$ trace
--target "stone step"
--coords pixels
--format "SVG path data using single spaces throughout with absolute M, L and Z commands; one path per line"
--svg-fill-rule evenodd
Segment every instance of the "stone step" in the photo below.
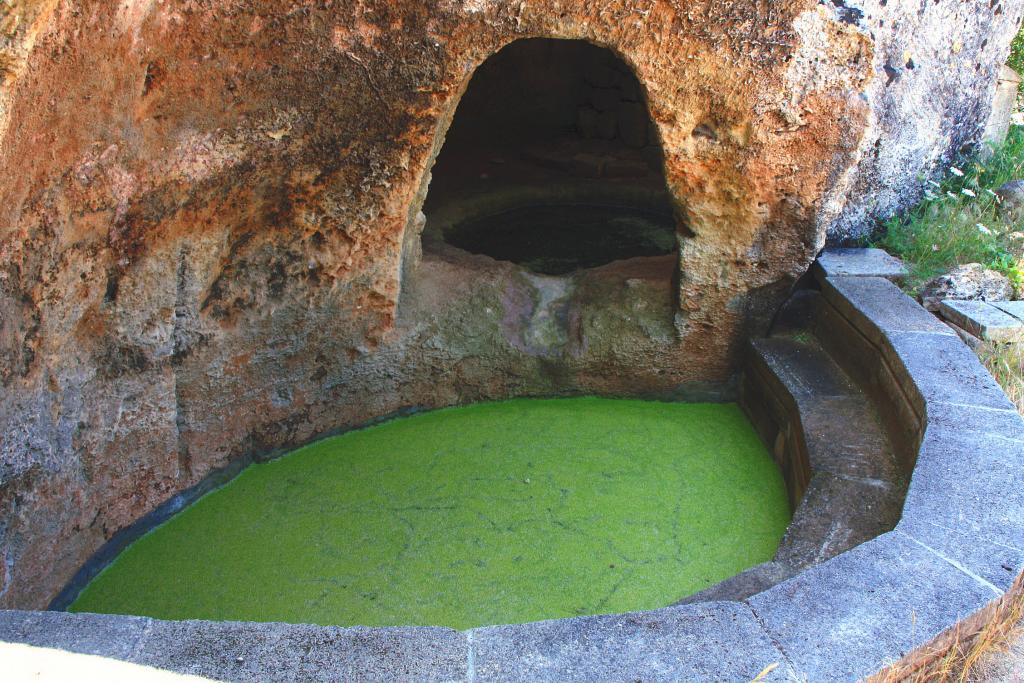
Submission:
M 908 271 L 900 259 L 892 256 L 883 250 L 872 248 L 828 248 L 823 251 L 813 265 L 812 270 L 817 278 L 844 276 L 881 277 L 898 282 L 906 278 Z
M 989 302 L 973 300 L 947 300 L 941 302 L 939 310 L 943 318 L 976 337 L 985 340 L 1007 342 L 1018 342 L 1024 338 L 1024 302 Z
M 907 483 L 876 411 L 862 391 L 828 354 L 810 331 L 822 301 L 822 293 L 805 289 L 794 294 L 777 316 L 771 336 L 751 342 L 750 376 L 744 380 L 741 402 L 786 475 L 795 513 L 772 565 L 798 569 L 817 564 L 894 528 L 899 519 Z M 747 582 L 735 581 L 724 588 L 741 592 Z

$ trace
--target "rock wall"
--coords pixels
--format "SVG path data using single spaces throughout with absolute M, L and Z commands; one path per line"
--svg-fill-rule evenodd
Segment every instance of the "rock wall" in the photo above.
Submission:
M 741 341 L 765 328 L 776 307 L 825 242 L 863 232 L 866 218 L 912 199 L 917 176 L 979 136 L 994 82 L 1024 8 L 1022 0 L 975 4 L 947 0 L 818 4 L 810 0 L 694 1 L 474 0 L 419 3 L 382 0 L 124 0 L 16 0 L 3 5 L 0 100 L 0 473 L 0 607 L 42 607 L 107 538 L 176 493 L 237 458 L 269 452 L 399 409 L 524 394 L 585 392 L 693 396 L 727 386 Z M 537 36 L 585 40 L 613 49 L 636 73 L 663 151 L 668 189 L 684 221 L 678 259 L 627 262 L 569 280 L 534 279 L 509 266 L 456 253 L 417 260 L 419 209 L 429 188 L 429 170 L 468 79 L 481 62 L 514 39 Z

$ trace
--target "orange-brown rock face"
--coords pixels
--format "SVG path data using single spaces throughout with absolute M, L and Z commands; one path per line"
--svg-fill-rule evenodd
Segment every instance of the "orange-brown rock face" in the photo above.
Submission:
M 396 411 L 514 395 L 588 393 L 693 396 L 727 387 L 742 340 L 764 329 L 775 307 L 827 239 L 857 234 L 873 211 L 890 212 L 913 196 L 914 177 L 976 137 L 983 123 L 995 73 L 1022 12 L 1019 0 L 981 9 L 943 0 L 913 12 L 870 0 L 825 6 L 811 0 L 702 1 L 472 0 L 429 3 L 379 0 L 125 0 L 15 0 L 0 23 L 0 557 L 0 607 L 43 607 L 107 538 L 218 468 Z M 562 279 L 535 277 L 517 267 L 447 248 L 419 257 L 420 209 L 429 190 L 430 170 L 469 78 L 483 61 L 517 38 L 579 39 L 610 48 L 637 75 L 663 157 L 665 182 L 680 219 L 678 255 L 620 262 Z

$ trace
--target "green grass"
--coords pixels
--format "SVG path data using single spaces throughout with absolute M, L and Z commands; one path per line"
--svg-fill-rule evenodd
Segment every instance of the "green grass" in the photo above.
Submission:
M 1024 246 L 1024 236 L 1020 232 L 1024 227 L 1011 218 L 1000 215 L 998 201 L 992 192 L 1006 182 L 1024 177 L 1024 128 L 1013 126 L 1004 144 L 994 149 L 987 161 L 968 161 L 954 167 L 964 175 L 949 171 L 942 181 L 928 183 L 926 197 L 917 207 L 882 224 L 881 236 L 873 241 L 873 246 L 878 246 L 903 259 L 910 270 L 908 289 L 916 290 L 923 282 L 958 265 L 977 262 L 1007 275 L 1019 290 L 1023 281 L 1018 259 Z
M 516 400 L 429 412 L 319 441 L 274 461 L 249 467 L 229 484 L 203 498 L 133 544 L 83 591 L 71 610 L 149 615 L 158 618 L 277 621 L 345 625 L 447 625 L 455 628 L 661 607 L 772 557 L 790 518 L 782 476 L 736 405 L 687 404 L 589 398 Z
M 1019 74 L 1024 74 L 1024 29 L 1015 36 L 1011 44 L 1011 49 L 1007 64 Z M 1019 88 L 1024 89 L 1024 82 Z

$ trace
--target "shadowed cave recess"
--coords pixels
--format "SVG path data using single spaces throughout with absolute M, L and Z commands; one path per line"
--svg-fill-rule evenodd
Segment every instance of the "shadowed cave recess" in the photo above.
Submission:
M 461 100 L 433 170 L 429 193 L 423 209 L 427 220 L 423 238 L 426 250 L 440 241 L 465 250 L 518 264 L 535 273 L 561 275 L 627 258 L 670 254 L 676 250 L 676 221 L 662 172 L 663 160 L 655 128 L 651 123 L 640 84 L 630 68 L 607 49 L 578 40 L 526 39 L 514 42 L 484 62 L 474 74 Z

